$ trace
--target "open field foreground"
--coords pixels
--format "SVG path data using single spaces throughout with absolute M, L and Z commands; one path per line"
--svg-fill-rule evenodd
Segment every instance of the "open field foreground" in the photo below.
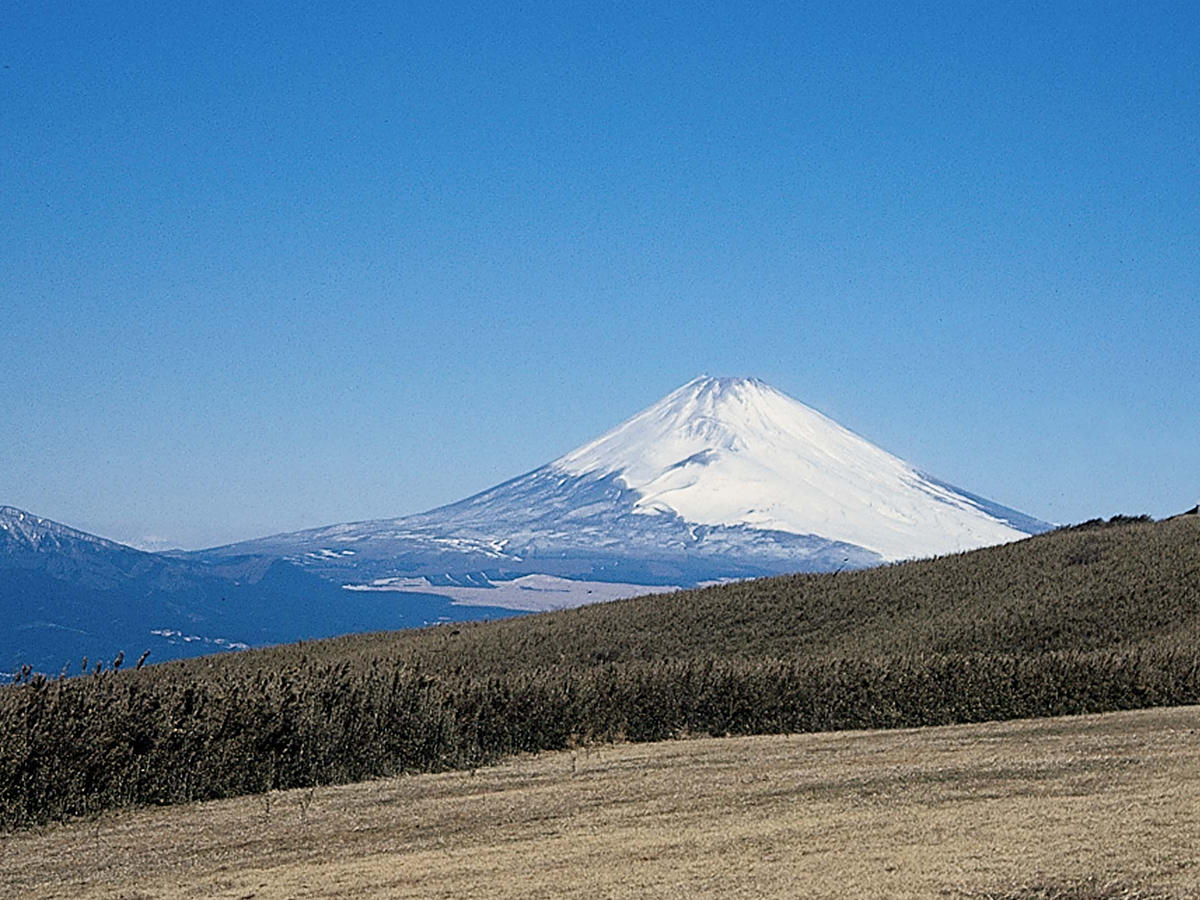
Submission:
M 1 836 L 0 896 L 17 898 L 125 898 L 530 897 L 1200 897 L 1200 706 L 906 730 L 691 740 L 620 745 L 523 757 L 478 771 L 404 777 L 208 803 L 107 813 L 99 819 Z

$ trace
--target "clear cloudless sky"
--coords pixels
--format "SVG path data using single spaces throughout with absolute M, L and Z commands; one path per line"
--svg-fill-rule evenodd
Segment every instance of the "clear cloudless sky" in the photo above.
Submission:
M 700 373 L 758 376 L 937 477 L 1059 523 L 1115 513 L 1174 514 L 1200 499 L 1200 3 L 1191 2 L 805 3 L 100 3 L 24 1 L 0 11 L 0 501 L 121 541 L 199 547 L 328 523 L 401 515 L 455 500 L 538 466 L 588 440 Z

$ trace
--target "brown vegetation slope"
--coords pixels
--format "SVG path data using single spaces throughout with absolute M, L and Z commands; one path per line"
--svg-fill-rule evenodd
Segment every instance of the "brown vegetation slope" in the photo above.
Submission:
M 972 553 L 854 573 L 767 579 L 488 624 L 344 638 L 55 682 L 41 680 L 0 691 L 0 828 L 15 828 L 125 805 L 173 803 L 417 771 L 476 766 L 514 753 L 561 748 L 580 741 L 657 740 L 681 734 L 754 734 L 941 724 L 1194 703 L 1200 696 L 1200 519 L 1188 517 L 1161 523 L 1139 522 L 1067 530 Z
M 309 659 L 339 661 L 384 656 L 407 659 L 425 670 L 507 674 L 518 668 L 641 660 L 821 656 L 869 657 L 927 653 L 1031 653 L 1054 650 L 1081 651 L 1171 646 L 1200 638 L 1200 516 L 1184 516 L 1162 522 L 1141 521 L 1065 529 L 1005 545 L 955 555 L 852 572 L 783 576 L 626 600 L 561 612 L 496 622 L 446 626 L 428 630 L 359 635 L 306 644 L 302 650 Z M 236 666 L 260 667 L 273 655 L 282 660 L 299 652 L 293 647 L 169 664 L 159 670 Z

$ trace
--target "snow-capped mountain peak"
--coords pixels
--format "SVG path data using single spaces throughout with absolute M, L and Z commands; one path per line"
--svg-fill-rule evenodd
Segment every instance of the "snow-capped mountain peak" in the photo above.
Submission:
M 838 428 L 835 423 L 756 379 L 700 376 L 591 442 L 551 463 L 567 473 L 605 475 L 618 472 L 629 474 L 634 482 L 670 466 L 711 461 L 713 454 L 742 452 L 766 443 L 778 443 L 789 437 L 779 429 L 789 423 L 795 427 L 814 417 Z M 703 458 L 691 459 L 701 453 Z
M 674 513 L 689 522 L 816 535 L 866 548 L 888 560 L 931 555 L 1017 539 L 1028 534 L 988 509 L 986 504 L 931 478 L 818 412 L 756 379 L 698 377 L 597 439 L 549 464 L 569 476 L 612 477 L 638 494 L 635 513 Z
M 824 571 L 957 551 L 1014 540 L 1045 529 L 1046 524 L 933 479 L 810 408 L 756 379 L 701 376 L 589 443 L 541 467 L 458 502 L 406 517 L 343 524 L 264 538 L 205 552 L 209 559 L 250 554 L 280 556 L 304 568 L 346 583 L 410 577 L 511 579 L 528 574 L 644 584 L 694 584 L 714 579 L 793 571 Z

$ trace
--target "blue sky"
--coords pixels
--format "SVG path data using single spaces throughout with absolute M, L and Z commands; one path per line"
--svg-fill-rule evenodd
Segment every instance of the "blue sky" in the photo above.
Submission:
M 1200 499 L 1200 12 L 1196 3 L 684 4 L 99 4 L 26 2 L 0 10 L 0 226 L 0 500 L 117 539 L 197 547 L 301 527 L 414 512 L 460 498 L 565 453 L 700 373 L 756 375 L 941 478 L 1046 519 L 1068 521 L 1121 512 L 1169 515 Z

